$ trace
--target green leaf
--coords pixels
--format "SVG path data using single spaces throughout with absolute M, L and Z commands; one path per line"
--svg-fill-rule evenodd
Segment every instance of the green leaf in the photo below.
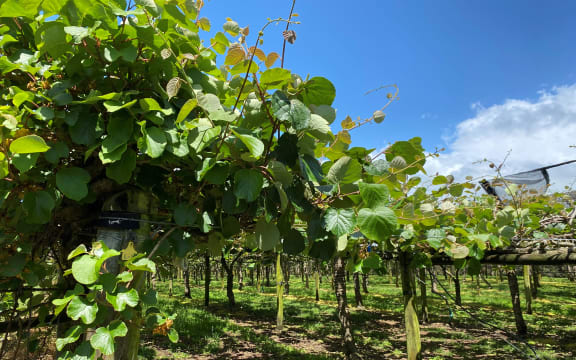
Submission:
M 157 304 L 157 292 L 153 289 L 149 289 L 142 295 L 141 299 L 143 303 L 147 305 L 152 306 Z
M 131 119 L 127 119 L 122 117 L 114 116 L 109 121 L 107 127 L 107 136 L 102 143 L 102 149 L 104 153 L 110 153 L 128 142 L 132 136 L 134 123 Z
M 71 26 L 66 26 L 68 27 L 64 27 L 64 29 L 65 33 L 71 35 L 75 44 L 80 44 L 84 38 L 85 38 L 91 35 L 92 31 L 92 29 L 87 27 Z
M 58 338 L 56 341 L 56 347 L 58 351 L 60 351 L 68 344 L 76 342 L 84 332 L 84 328 L 80 325 L 76 325 L 68 329 L 63 338 Z
M 438 185 L 447 184 L 448 182 L 447 178 L 445 176 L 439 175 L 434 178 L 432 182 L 433 185 Z
M 221 126 L 217 126 L 213 128 L 200 128 L 202 127 L 195 128 L 189 132 L 188 141 L 189 146 L 194 149 L 196 153 L 199 153 L 215 139 L 220 134 L 221 130 Z
M 25 194 L 23 201 L 23 206 L 28 216 L 27 215 L 26 222 L 34 224 L 44 224 L 49 222 L 51 217 L 51 213 L 55 206 L 55 200 L 48 192 L 44 191 L 39 191 L 37 192 L 30 192 Z
M 75 296 L 68 305 L 67 310 L 67 314 L 71 319 L 76 320 L 81 319 L 84 324 L 89 324 L 93 323 L 96 318 L 98 311 L 98 304 L 90 302 L 84 297 L 80 296 Z
M 264 151 L 264 145 L 261 140 L 255 137 L 250 135 L 242 134 L 232 129 L 232 131 L 236 137 L 238 137 L 242 142 L 248 149 L 250 153 L 254 158 L 259 159 Z
M 163 130 L 157 127 L 151 127 L 146 129 L 146 139 L 145 137 L 146 145 L 146 154 L 153 158 L 157 158 L 161 156 L 167 144 L 167 140 L 166 135 Z
M 50 149 L 44 155 L 47 161 L 53 164 L 57 164 L 61 158 L 65 158 L 69 156 L 70 151 L 69 148 L 65 142 L 58 142 L 54 144 L 53 143 Z
M 138 100 L 134 99 L 134 100 L 124 103 L 119 102 L 114 100 L 106 101 L 103 104 L 109 113 L 113 113 L 123 109 L 127 109 L 132 107 Z
M 185 204 L 181 203 L 175 208 L 174 213 L 174 220 L 178 226 L 191 226 L 195 225 L 198 215 L 196 208 L 190 204 Z
M 362 167 L 358 161 L 347 156 L 344 156 L 337 160 L 330 168 L 326 177 L 327 181 L 334 184 L 343 183 L 353 183 L 361 178 L 362 172 Z
M 262 217 L 257 223 L 254 230 L 255 235 L 258 246 L 262 251 L 268 251 L 274 249 L 280 240 L 280 233 L 277 227 L 274 223 L 269 223 Z
M 71 46 L 67 43 L 66 38 L 66 34 L 64 30 L 64 25 L 60 22 L 55 21 L 46 23 L 44 30 L 44 45 L 41 50 L 45 50 L 48 54 L 54 58 L 57 58 L 64 54 L 69 50 L 71 50 Z
M 293 128 L 298 131 L 306 129 L 309 127 L 311 119 L 311 112 L 301 101 L 294 99 L 288 99 L 286 95 L 282 91 L 278 90 L 272 95 L 271 104 L 272 113 L 281 121 L 289 122 Z
M 446 232 L 442 229 L 429 229 L 427 232 L 427 241 L 430 245 L 433 248 L 437 250 L 441 247 L 442 247 L 442 243 L 443 241 L 446 237 Z
M 129 290 L 125 289 L 122 291 L 120 291 L 115 294 L 106 293 L 106 298 L 109 303 L 114 307 L 114 310 L 120 312 L 125 310 L 126 306 L 133 307 L 137 306 L 139 302 L 139 298 L 138 293 L 134 288 Z
M 76 167 L 62 168 L 56 175 L 56 184 L 65 196 L 73 200 L 79 201 L 88 195 L 88 184 L 91 179 L 90 174 L 84 169 Z
M 313 113 L 319 115 L 323 118 L 330 124 L 334 122 L 336 118 L 336 109 L 335 109 L 328 105 L 313 105 L 313 104 L 309 106 L 312 112 Z
M 288 232 L 282 235 L 283 241 L 282 240 L 283 245 L 283 249 L 284 253 L 293 255 L 297 255 L 304 251 L 306 246 L 305 241 L 305 237 L 298 230 L 294 229 L 290 229 Z
M 74 261 L 72 265 L 72 274 L 75 280 L 80 283 L 86 285 L 90 285 L 98 280 L 99 273 L 99 269 L 95 268 L 98 262 L 98 258 L 94 256 L 90 255 L 83 255 Z
M 354 229 L 356 225 L 356 217 L 355 213 L 353 209 L 341 209 L 329 208 L 326 212 L 324 216 L 325 226 L 326 230 L 330 231 L 337 236 L 345 235 L 351 233 Z
M 21 274 L 26 264 L 26 256 L 23 254 L 17 254 L 10 256 L 5 257 L 0 260 L 0 276 L 7 277 L 14 277 Z
M 241 169 L 234 174 L 234 195 L 239 199 L 245 199 L 249 202 L 255 201 L 258 197 L 260 193 L 264 183 L 264 179 L 262 174 L 258 171 L 250 169 Z
M 389 164 L 386 160 L 380 159 L 378 159 L 367 165 L 365 165 L 365 170 L 367 174 L 374 176 L 380 176 L 385 175 L 389 173 L 388 169 L 390 168 Z
M 25 135 L 27 136 L 20 137 L 11 142 L 10 147 L 10 151 L 14 154 L 21 154 L 45 152 L 51 148 L 46 144 L 43 138 L 36 135 Z
M 2 14 L 2 17 L 26 17 L 31 18 L 35 17 L 38 13 L 38 9 L 43 0 L 7 0 L 0 5 L 0 14 Z
M 35 166 L 39 156 L 38 152 L 33 154 L 14 154 L 12 158 L 12 164 L 21 172 L 19 173 L 24 173 L 30 170 Z
M 228 163 L 224 162 L 218 162 L 209 170 L 208 170 L 204 177 L 207 183 L 212 184 L 219 185 L 224 184 L 229 175 L 230 167 Z
M 239 35 L 241 29 L 237 22 L 229 20 L 223 25 L 223 29 L 232 36 L 236 37 L 237 36 Z
M 74 250 L 70 252 L 67 258 L 67 260 L 70 260 L 79 255 L 85 254 L 89 252 L 84 244 L 79 244 Z
M 219 99 L 216 95 L 208 93 L 209 94 L 199 94 L 198 97 L 198 106 L 199 106 L 203 109 L 209 113 L 211 113 L 217 111 L 222 111 L 223 109 Z
M 385 241 L 395 232 L 397 224 L 397 218 L 393 210 L 386 207 L 379 207 L 374 209 L 363 208 L 359 211 L 357 221 L 361 232 L 369 239 L 377 241 Z
M 101 327 L 97 329 L 90 339 L 90 342 L 93 348 L 101 351 L 103 355 L 112 355 L 115 351 L 115 346 L 114 337 L 122 337 L 127 334 L 128 330 L 124 322 L 119 320 L 115 320 L 106 327 Z
M 329 122 L 319 115 L 311 114 L 310 122 L 308 132 L 313 136 L 319 140 L 329 142 L 334 138 L 334 135 L 332 134 Z
M 196 99 L 190 99 L 186 101 L 186 102 L 181 108 L 178 114 L 176 121 L 176 123 L 179 123 L 185 120 L 190 113 L 198 104 L 198 100 Z
M 152 16 L 157 17 L 162 13 L 162 9 L 158 6 L 154 0 L 135 0 L 135 4 L 142 7 L 148 11 L 149 11 Z
M 137 156 L 136 152 L 131 149 L 129 149 L 124 152 L 121 159 L 111 164 L 106 167 L 106 176 L 111 179 L 115 180 L 119 184 L 123 184 L 129 182 L 132 176 L 133 171 L 136 167 Z
M 460 244 L 454 243 L 453 243 L 450 250 L 454 259 L 462 259 L 466 258 L 469 254 L 469 248 Z
M 359 185 L 360 194 L 364 202 L 365 207 L 372 208 L 388 204 L 390 195 L 389 190 L 387 186 L 383 184 L 369 184 L 362 181 Z
M 179 336 L 177 331 L 175 328 L 171 328 L 168 333 L 168 337 L 169 339 L 172 343 L 177 343 L 179 340 Z
M 288 84 L 291 80 L 291 72 L 288 70 L 280 68 L 273 68 L 267 70 L 263 72 L 260 78 L 260 84 L 263 88 L 270 89 L 281 89 L 283 86 Z
M 334 86 L 328 79 L 321 77 L 313 77 L 305 83 L 303 92 L 301 93 L 303 101 L 307 105 L 332 105 L 333 102 L 336 95 L 336 91 Z
M 320 183 L 323 178 L 323 173 L 321 165 L 319 161 L 314 157 L 309 155 L 305 155 L 300 157 L 300 166 L 304 173 L 306 179 L 315 183 Z
M 293 178 L 291 173 L 289 172 L 284 164 L 280 162 L 275 160 L 271 160 L 268 164 L 268 169 L 274 178 L 282 184 L 285 188 L 289 187 L 292 183 Z
M 151 260 L 147 258 L 140 258 L 135 261 L 131 262 L 127 262 L 125 265 L 129 270 L 138 271 L 145 271 L 153 273 L 157 272 L 156 271 L 156 267 L 155 263 Z
M 144 98 L 139 100 L 140 107 L 146 112 L 151 111 L 164 111 L 164 110 L 158 103 L 155 99 L 151 98 Z
M 240 224 L 238 220 L 234 217 L 230 216 L 223 219 L 222 224 L 222 232 L 224 237 L 226 238 L 230 238 L 240 233 L 242 229 Z

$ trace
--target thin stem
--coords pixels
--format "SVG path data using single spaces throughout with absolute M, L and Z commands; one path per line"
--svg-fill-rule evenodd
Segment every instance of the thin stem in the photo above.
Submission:
M 295 5 L 296 0 L 293 0 L 292 5 L 286 26 L 285 30 L 286 32 L 289 28 L 290 23 Z M 281 63 L 281 67 L 283 70 L 284 66 L 285 52 L 286 46 L 286 42 L 287 42 L 286 38 L 284 38 L 282 52 Z

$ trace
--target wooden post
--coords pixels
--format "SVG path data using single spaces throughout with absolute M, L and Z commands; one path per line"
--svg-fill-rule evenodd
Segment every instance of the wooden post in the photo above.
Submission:
M 315 300 L 318 301 L 319 301 L 319 287 L 320 281 L 319 270 L 319 266 L 317 265 L 314 273 L 315 287 Z
M 284 288 L 283 273 L 281 261 L 281 255 L 282 254 L 278 253 L 276 263 L 276 272 L 277 304 L 277 328 L 278 332 L 283 330 L 283 322 L 284 318 L 283 309 L 284 308 L 283 303 Z
M 338 315 L 341 325 L 341 331 L 346 359 L 350 359 L 355 354 L 356 349 L 351 328 L 349 312 L 347 305 L 346 282 L 346 259 L 339 256 L 335 259 L 333 268 L 334 288 L 335 293 L 338 305 Z
M 422 267 L 419 271 L 420 282 L 421 304 L 421 319 L 422 323 L 427 323 L 429 320 L 428 308 L 427 303 L 427 298 L 426 275 L 426 269 Z
M 518 335 L 523 336 L 527 335 L 527 328 L 525 322 L 523 318 L 521 306 L 518 283 L 516 273 L 514 269 L 508 269 L 507 274 L 511 297 L 512 301 L 512 305 L 515 318 L 516 326 Z
M 210 303 L 210 286 L 211 278 L 210 259 L 210 255 L 207 251 L 204 255 L 205 269 L 204 267 L 205 272 L 204 281 L 205 288 L 204 295 L 204 304 L 207 308 L 208 307 Z
M 407 255 L 405 252 L 401 252 L 399 256 L 401 278 L 405 312 L 405 324 L 407 343 L 407 360 L 417 360 L 421 359 L 421 348 L 420 329 L 417 315 L 414 303 L 414 298 L 415 296 L 413 286 L 413 273 L 409 267 L 409 263 L 407 260 Z
M 531 279 L 531 266 L 529 265 L 523 265 L 523 277 L 525 293 L 526 301 L 526 313 L 528 314 L 532 314 L 532 300 Z
M 353 275 L 354 284 L 355 302 L 356 307 L 363 307 L 363 302 L 360 281 L 360 273 L 358 272 L 354 272 Z

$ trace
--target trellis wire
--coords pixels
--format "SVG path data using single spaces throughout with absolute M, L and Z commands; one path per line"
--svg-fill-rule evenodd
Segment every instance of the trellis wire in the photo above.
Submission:
M 448 291 L 445 286 L 441 283 L 434 273 L 429 270 L 429 272 L 446 294 L 454 303 L 454 304 L 471 317 L 477 321 L 492 328 L 500 331 L 504 333 L 507 337 L 512 338 L 518 341 L 523 343 L 535 356 L 528 354 L 524 351 L 505 338 L 503 340 L 524 356 L 526 356 L 530 359 L 541 359 L 534 349 L 530 344 L 520 337 L 514 334 L 509 332 L 509 331 L 480 318 L 475 314 L 461 305 L 457 304 L 454 298 Z

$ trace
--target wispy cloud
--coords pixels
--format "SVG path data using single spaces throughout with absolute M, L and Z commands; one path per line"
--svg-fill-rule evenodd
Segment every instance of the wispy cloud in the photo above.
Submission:
M 492 178 L 495 174 L 489 166 L 490 161 L 498 164 L 506 159 L 502 172 L 508 174 L 524 171 L 576 158 L 576 149 L 570 147 L 576 144 L 576 85 L 557 87 L 551 90 L 538 92 L 538 99 L 534 101 L 510 99 L 501 104 L 485 107 L 477 103 L 472 106 L 476 113 L 474 117 L 463 121 L 457 125 L 456 130 L 447 143 L 447 152 L 438 157 L 427 162 L 428 173 L 452 174 L 461 181 L 467 176 Z M 560 189 L 564 186 L 572 184 L 576 176 L 576 165 L 551 170 L 551 182 L 555 184 L 555 189 Z

